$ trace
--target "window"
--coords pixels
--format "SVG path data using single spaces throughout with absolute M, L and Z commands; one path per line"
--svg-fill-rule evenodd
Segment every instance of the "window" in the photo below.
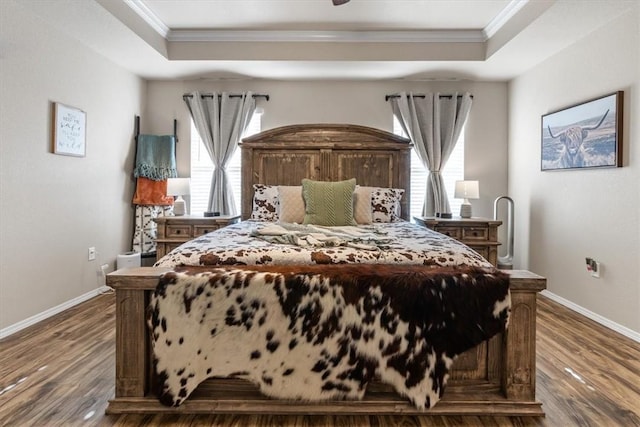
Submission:
M 458 215 L 463 200 L 453 198 L 455 187 L 455 181 L 464 179 L 464 139 L 465 129 L 463 128 L 458 141 L 446 164 L 442 173 L 452 213 Z M 411 178 L 410 182 L 411 188 L 410 201 L 410 216 L 421 216 L 426 190 L 426 185 L 428 177 L 428 171 L 422 164 L 415 151 L 416 150 L 412 150 L 411 157 Z M 407 136 L 396 117 L 394 115 L 393 120 L 393 132 L 398 135 Z
M 191 122 L 191 194 L 190 213 L 201 213 L 207 211 L 211 180 L 214 168 L 213 164 L 198 132 L 192 120 Z M 237 212 L 241 213 L 241 150 L 237 148 L 227 166 L 227 172 L 233 191 Z M 255 112 L 251 121 L 242 137 L 250 136 L 261 131 L 261 114 Z

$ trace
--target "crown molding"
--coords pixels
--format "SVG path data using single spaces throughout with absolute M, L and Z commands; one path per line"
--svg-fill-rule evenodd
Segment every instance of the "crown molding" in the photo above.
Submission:
M 376 43 L 442 43 L 449 42 L 484 43 L 486 39 L 482 31 L 476 30 L 399 31 L 290 31 L 284 30 L 276 31 L 270 30 L 266 31 L 252 30 L 245 31 L 237 30 L 170 30 L 166 40 L 170 42 L 300 42 L 326 42 L 337 43 L 341 42 Z
M 171 30 L 142 0 L 124 0 L 125 4 L 128 6 L 137 14 L 159 34 L 166 40 Z
M 513 0 L 481 30 L 445 30 L 399 31 L 395 30 L 381 31 L 303 31 L 269 30 L 172 30 L 145 4 L 144 0 L 122 0 L 128 6 L 159 34 L 169 42 L 328 42 L 336 43 L 341 42 L 380 43 L 384 42 L 395 43 L 445 43 L 449 42 L 462 43 L 483 43 L 487 41 L 531 0 Z
M 509 4 L 492 19 L 482 31 L 486 41 L 487 40 L 494 36 L 515 14 L 525 7 L 529 0 L 512 0 Z

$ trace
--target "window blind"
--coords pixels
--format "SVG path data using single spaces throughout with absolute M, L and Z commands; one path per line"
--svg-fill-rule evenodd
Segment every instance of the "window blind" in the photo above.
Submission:
M 455 181 L 464 179 L 464 153 L 465 131 L 463 128 L 457 143 L 442 173 L 443 178 L 452 213 L 456 216 L 459 215 L 460 207 L 463 200 L 453 198 L 455 187 Z M 416 153 L 414 148 L 411 153 L 411 175 L 410 182 L 411 188 L 410 201 L 410 215 L 412 219 L 415 216 L 422 216 L 422 211 L 426 190 L 426 185 L 429 172 L 422 164 Z M 396 117 L 394 115 L 393 120 L 393 133 L 406 137 L 408 137 Z
M 211 182 L 214 166 L 193 122 L 191 120 L 191 194 L 190 213 L 198 214 L 208 210 L 208 202 Z M 227 165 L 227 172 L 233 191 L 237 212 L 241 212 L 241 151 L 238 147 Z M 242 137 L 246 137 L 257 133 L 261 131 L 261 114 L 254 113 L 252 119 Z

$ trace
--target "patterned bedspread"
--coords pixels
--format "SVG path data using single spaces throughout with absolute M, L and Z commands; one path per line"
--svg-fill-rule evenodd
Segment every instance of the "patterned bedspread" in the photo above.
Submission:
M 365 234 L 378 236 L 384 243 L 373 248 L 368 245 L 360 245 L 346 244 L 337 246 L 285 244 L 275 244 L 262 238 L 252 236 L 274 223 L 251 221 L 243 221 L 215 231 L 185 243 L 166 255 L 157 262 L 155 266 L 170 267 L 185 265 L 262 265 L 359 263 L 378 264 L 408 264 L 434 266 L 468 266 L 491 267 L 490 263 L 473 250 L 451 238 L 410 222 L 385 223 L 358 227 Z M 342 233 L 341 227 L 329 227 L 336 233 Z

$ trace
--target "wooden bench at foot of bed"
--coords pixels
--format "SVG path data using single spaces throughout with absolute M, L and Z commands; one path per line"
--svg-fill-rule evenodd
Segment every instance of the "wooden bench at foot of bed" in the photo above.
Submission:
M 239 379 L 212 378 L 206 381 L 178 408 L 164 406 L 149 392 L 152 376 L 152 357 L 145 315 L 150 296 L 157 284 L 159 275 L 170 270 L 165 268 L 140 267 L 120 270 L 107 275 L 107 285 L 116 290 L 116 379 L 115 396 L 107 408 L 108 414 L 133 413 L 219 413 L 252 414 L 413 414 L 460 415 L 544 416 L 541 405 L 535 398 L 535 355 L 536 303 L 537 293 L 546 288 L 546 279 L 525 270 L 504 271 L 509 274 L 512 305 L 509 329 L 505 334 L 498 335 L 460 356 L 455 362 L 442 400 L 429 410 L 420 411 L 385 384 L 371 383 L 363 400 L 353 401 L 333 401 L 317 403 L 282 401 L 264 397 L 252 383 Z

